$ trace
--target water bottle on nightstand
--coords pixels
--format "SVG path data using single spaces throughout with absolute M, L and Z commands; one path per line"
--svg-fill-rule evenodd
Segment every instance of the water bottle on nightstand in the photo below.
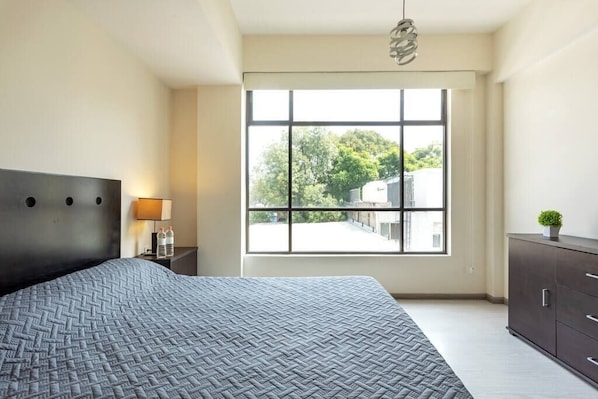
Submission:
M 174 232 L 171 225 L 165 233 L 166 237 L 166 256 L 174 256 Z
M 157 234 L 157 246 L 156 257 L 159 258 L 165 258 L 166 256 L 166 235 L 163 227 L 159 227 L 161 228 Z

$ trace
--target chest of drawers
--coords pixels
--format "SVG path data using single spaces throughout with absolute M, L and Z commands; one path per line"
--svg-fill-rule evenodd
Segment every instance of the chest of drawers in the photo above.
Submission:
M 567 236 L 562 236 L 557 240 L 547 240 L 540 235 L 522 234 L 509 234 L 509 332 L 523 339 L 594 385 L 598 386 L 598 240 L 594 240 Z

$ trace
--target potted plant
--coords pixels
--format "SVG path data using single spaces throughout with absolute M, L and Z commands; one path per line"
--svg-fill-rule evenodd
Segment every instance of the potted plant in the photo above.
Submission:
M 562 214 L 555 210 L 546 210 L 541 212 L 538 217 L 538 221 L 540 225 L 544 226 L 543 236 L 551 238 L 558 238 L 559 232 L 562 225 Z

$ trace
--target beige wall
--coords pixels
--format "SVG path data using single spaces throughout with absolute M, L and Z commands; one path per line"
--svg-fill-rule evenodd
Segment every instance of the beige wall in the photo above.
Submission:
M 486 282 L 487 292 L 490 296 L 500 298 L 505 296 L 504 283 L 504 243 L 505 239 L 504 220 L 504 155 L 503 102 L 503 85 L 495 83 L 495 75 L 492 73 L 487 76 L 486 83 L 486 119 L 485 123 L 486 129 L 486 146 L 485 150 L 486 164 L 486 172 L 485 176 L 486 184 L 486 244 Z
M 146 68 L 114 42 L 90 20 L 75 10 L 68 2 L 61 0 L 9 0 L 0 2 L 0 168 L 108 178 L 122 180 L 122 256 L 132 256 L 140 252 L 149 241 L 150 223 L 134 220 L 133 203 L 139 196 L 169 196 L 169 122 L 170 91 L 153 76 Z
M 242 100 L 242 86 L 199 86 L 197 102 L 198 132 L 197 149 L 198 159 L 197 236 L 199 249 L 198 256 L 198 271 L 200 275 L 238 276 L 241 272 L 242 234 L 243 227 L 241 207 L 241 174 Z
M 479 75 L 475 90 L 456 90 L 452 92 L 451 135 L 448 149 L 451 153 L 450 172 L 450 256 L 273 256 L 245 255 L 243 262 L 244 276 L 292 276 L 360 274 L 374 276 L 392 293 L 404 293 L 486 294 L 485 208 L 485 150 L 486 146 L 485 105 L 486 79 Z M 284 36 L 273 37 L 255 36 L 245 38 L 244 55 L 245 71 L 287 72 L 292 71 L 362 71 L 399 70 L 387 53 L 387 38 L 377 36 L 355 37 L 306 37 Z M 492 68 L 492 39 L 490 35 L 470 36 L 422 37 L 420 58 L 409 67 L 413 70 L 472 70 L 486 72 Z M 449 47 L 457 56 L 448 57 Z M 471 267 L 475 268 L 473 274 L 466 271 Z
M 133 204 L 138 196 L 170 196 L 174 199 L 173 220 L 179 245 L 199 245 L 199 273 L 209 275 L 277 275 L 372 274 L 392 293 L 486 293 L 498 297 L 506 295 L 506 232 L 540 232 L 535 218 L 541 209 L 558 208 L 565 215 L 562 233 L 598 238 L 598 210 L 593 204 L 598 190 L 591 183 L 598 162 L 592 151 L 598 144 L 593 117 L 594 94 L 598 92 L 598 4 L 593 0 L 533 0 L 529 7 L 494 35 L 421 35 L 419 59 L 400 70 L 386 54 L 386 36 L 250 36 L 243 39 L 243 71 L 267 72 L 441 70 L 470 70 L 478 72 L 476 89 L 453 91 L 451 102 L 450 227 L 451 231 L 450 256 L 244 256 L 243 92 L 241 86 L 207 86 L 170 92 L 148 70 L 65 0 L 9 0 L 0 2 L 0 167 L 5 168 L 120 179 L 123 183 L 123 256 L 133 256 L 149 245 L 150 223 L 134 220 Z M 228 46 L 237 63 L 241 58 L 237 41 Z M 567 30 L 553 28 L 565 24 Z M 231 28 L 232 38 L 239 32 Z
M 246 255 L 244 259 L 244 276 L 300 276 L 323 275 L 369 275 L 374 277 L 391 293 L 461 294 L 486 294 L 485 242 L 485 207 L 484 160 L 485 146 L 483 101 L 485 90 L 485 80 L 479 77 L 475 90 L 456 90 L 452 92 L 451 101 L 452 114 L 448 147 L 450 152 L 450 190 L 449 199 L 451 211 L 449 218 L 450 233 L 449 248 L 450 254 L 445 256 L 390 255 L 378 256 L 305 256 Z M 473 273 L 468 272 L 469 267 L 475 268 Z
M 598 238 L 598 185 L 594 184 L 598 168 L 596 122 L 596 94 L 598 90 L 598 4 L 594 1 L 580 1 L 535 0 L 527 11 L 497 33 L 497 71 L 514 70 L 504 82 L 504 127 L 505 181 L 504 185 L 505 231 L 515 233 L 541 233 L 537 220 L 539 212 L 545 209 L 556 209 L 563 213 L 564 223 L 561 234 Z M 564 33 L 559 39 L 552 41 L 561 25 L 569 27 L 575 34 Z M 547 38 L 538 49 L 536 40 L 526 40 L 526 35 L 534 31 L 534 36 Z M 504 57 L 505 49 L 512 43 L 517 43 L 517 50 Z M 505 272 L 505 292 L 507 284 Z
M 571 43 L 596 29 L 598 10 L 598 2 L 594 0 L 532 0 L 528 7 L 499 30 L 496 35 L 495 46 L 495 62 L 493 68 L 497 80 L 502 82 L 517 73 L 525 70 L 535 64 L 541 63 L 551 56 L 555 55 Z
M 171 192 L 173 201 L 172 218 L 171 223 L 175 232 L 175 246 L 197 246 L 197 184 L 198 180 L 197 147 L 197 128 L 198 124 L 197 117 L 197 89 L 193 89 L 177 90 L 172 93 L 171 111 L 172 115 L 170 155 L 170 172 Z
M 489 72 L 492 67 L 492 35 L 481 34 L 479 35 L 421 35 L 418 38 L 419 47 L 417 60 L 398 69 L 393 59 L 388 56 L 388 36 L 304 36 L 244 36 L 243 57 L 243 72 L 314 72 L 375 71 L 439 71 L 462 70 Z

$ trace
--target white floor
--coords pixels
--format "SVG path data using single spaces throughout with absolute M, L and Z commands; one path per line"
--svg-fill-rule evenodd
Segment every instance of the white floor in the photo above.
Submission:
M 481 300 L 398 300 L 399 304 L 405 309 L 439 351 L 476 399 L 497 398 L 542 398 L 575 399 L 598 398 L 598 390 L 594 388 L 576 376 L 520 340 L 510 335 L 505 328 L 507 324 L 507 306 L 491 304 Z

